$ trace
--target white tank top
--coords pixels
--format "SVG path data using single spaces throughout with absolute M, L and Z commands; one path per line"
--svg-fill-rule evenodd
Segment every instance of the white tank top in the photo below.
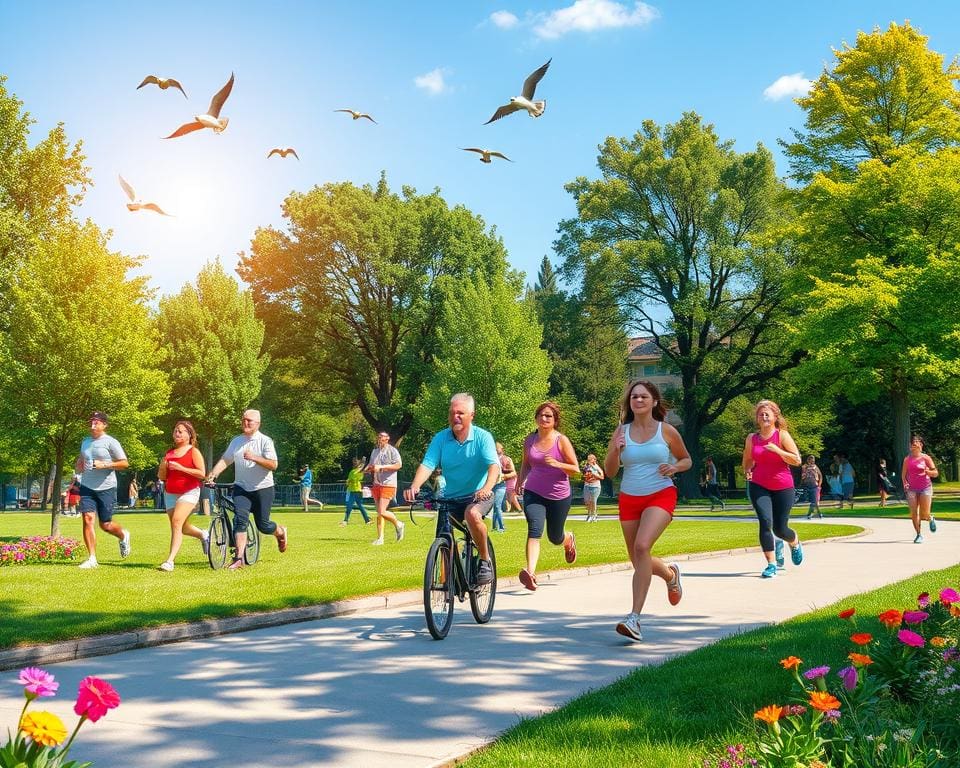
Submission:
M 673 485 L 672 480 L 659 474 L 658 469 L 661 464 L 669 463 L 671 457 L 669 447 L 662 436 L 663 423 L 659 422 L 655 435 L 646 442 L 638 443 L 631 440 L 629 424 L 624 425 L 625 437 L 625 447 L 621 453 L 621 460 L 624 470 L 620 491 L 629 495 L 643 496 L 655 493 Z

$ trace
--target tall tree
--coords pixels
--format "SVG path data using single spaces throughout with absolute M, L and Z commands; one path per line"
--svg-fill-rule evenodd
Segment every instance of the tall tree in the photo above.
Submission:
M 261 390 L 261 379 L 269 359 L 262 352 L 265 325 L 256 316 L 250 291 L 241 289 L 237 280 L 226 273 L 217 261 L 205 265 L 196 278 L 196 285 L 186 285 L 179 294 L 161 299 L 156 321 L 167 362 L 165 366 L 171 386 L 170 406 L 173 418 L 189 418 L 198 430 L 208 464 L 214 459 L 214 444 L 236 433 L 241 412 L 255 402 Z
M 86 419 L 92 409 L 104 410 L 111 415 L 111 434 L 120 439 L 133 467 L 145 464 L 156 453 L 149 440 L 159 433 L 153 421 L 164 412 L 169 390 L 160 366 L 156 334 L 151 325 L 147 302 L 151 297 L 144 278 L 127 276 L 141 261 L 109 250 L 106 237 L 90 222 L 84 225 L 62 224 L 53 236 L 43 237 L 14 272 L 8 300 L 17 322 L 0 339 L 0 426 L 22 446 L 33 445 L 48 456 L 55 466 L 54 489 L 60 489 L 62 468 L 72 463 L 86 430 Z M 59 535 L 59 492 L 55 492 L 51 535 Z
M 556 273 L 548 256 L 544 255 L 538 272 L 537 281 L 534 287 L 534 291 L 539 294 L 552 294 L 556 293 L 558 289 Z
M 286 232 L 270 228 L 257 230 L 249 255 L 242 256 L 240 274 L 252 287 L 270 335 L 284 341 L 302 362 L 304 372 L 317 378 L 319 385 L 344 394 L 344 406 L 355 405 L 373 430 L 385 430 L 398 442 L 413 424 L 413 407 L 434 364 L 446 297 L 461 283 L 481 278 L 488 281 L 506 269 L 506 255 L 500 239 L 487 230 L 482 220 L 463 207 L 449 208 L 438 192 L 423 196 L 406 187 L 400 195 L 390 192 L 384 176 L 376 186 L 357 187 L 350 183 L 329 184 L 287 197 L 282 208 L 288 223 Z
M 856 46 L 836 50 L 834 68 L 821 74 L 808 96 L 797 101 L 806 113 L 805 131 L 795 131 L 795 141 L 785 146 L 795 178 L 807 183 L 795 196 L 801 214 L 797 226 L 804 266 L 812 283 L 803 325 L 805 343 L 812 353 L 807 371 L 830 392 L 849 394 L 857 403 L 885 395 L 893 408 L 894 448 L 899 461 L 909 446 L 911 399 L 955 382 L 960 371 L 957 313 L 960 288 L 955 279 L 960 260 L 960 94 L 956 88 L 960 67 L 928 48 L 928 39 L 908 25 L 891 24 L 888 29 L 858 34 Z
M 785 288 L 791 267 L 784 247 L 767 233 L 770 225 L 780 218 L 782 190 L 770 152 L 760 145 L 754 152 L 737 153 L 694 113 L 685 113 L 679 121 L 662 128 L 648 120 L 633 138 L 608 138 L 600 148 L 598 163 L 602 177 L 594 182 L 582 177 L 566 186 L 576 201 L 578 218 L 562 222 L 556 248 L 565 258 L 564 271 L 573 277 L 607 282 L 625 317 L 638 334 L 651 337 L 662 353 L 665 363 L 678 372 L 682 381 L 681 408 L 683 435 L 696 467 L 701 463 L 700 433 L 738 396 L 756 394 L 799 361 L 799 353 L 790 354 L 783 323 L 790 313 L 790 293 Z M 680 478 L 684 495 L 693 496 L 698 488 L 695 472 Z

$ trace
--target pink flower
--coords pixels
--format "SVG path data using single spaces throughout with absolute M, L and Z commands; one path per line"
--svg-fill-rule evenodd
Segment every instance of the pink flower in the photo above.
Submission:
M 75 713 L 92 721 L 96 722 L 110 710 L 117 707 L 120 702 L 119 694 L 110 684 L 99 678 L 88 676 L 79 683 L 78 697 L 74 707 Z
M 825 676 L 830 670 L 830 666 L 821 666 L 810 669 L 803 673 L 804 677 L 809 680 L 814 680 Z
M 930 597 L 928 592 L 922 592 L 918 597 L 918 607 L 922 609 L 927 607 L 930 602 Z
M 910 630 L 903 629 L 898 632 L 897 636 L 900 641 L 906 645 L 917 648 L 923 648 L 925 643 L 922 636 Z
M 939 597 L 941 602 L 945 605 L 949 605 L 960 602 L 960 593 L 951 588 L 945 588 L 940 593 Z
M 929 613 L 922 611 L 905 611 L 903 614 L 903 620 L 905 623 L 914 625 L 922 623 L 929 618 Z
M 54 696 L 59 687 L 59 683 L 56 683 L 53 675 L 39 668 L 33 667 L 28 667 L 21 670 L 17 682 L 25 687 L 25 695 L 30 698 Z

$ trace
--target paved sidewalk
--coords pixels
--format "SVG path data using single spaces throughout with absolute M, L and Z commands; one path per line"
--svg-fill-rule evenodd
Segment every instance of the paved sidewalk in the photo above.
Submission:
M 446 641 L 434 642 L 426 631 L 420 606 L 403 607 L 156 647 L 48 666 L 61 683 L 61 695 L 41 702 L 73 727 L 72 696 L 80 679 L 90 673 L 112 681 L 124 702 L 99 723 L 85 725 L 76 745 L 76 757 L 107 766 L 219 768 L 233 763 L 251 766 L 432 766 L 486 743 L 517 720 L 550 710 L 581 692 L 610 683 L 640 664 L 655 663 L 728 635 L 805 612 L 859 592 L 958 562 L 960 523 L 944 521 L 923 545 L 913 545 L 910 522 L 899 520 L 846 521 L 840 518 L 827 521 L 870 525 L 869 536 L 807 545 L 805 563 L 768 582 L 758 577 L 763 557 L 754 552 L 683 561 L 685 596 L 679 607 L 669 607 L 663 583 L 655 578 L 643 622 L 645 643 L 633 645 L 613 631 L 629 606 L 630 571 L 559 580 L 530 593 L 518 587 L 500 591 L 491 624 L 476 626 L 466 605 L 457 605 L 454 625 Z M 0 689 L 0 726 L 12 725 L 24 700 L 9 682 Z

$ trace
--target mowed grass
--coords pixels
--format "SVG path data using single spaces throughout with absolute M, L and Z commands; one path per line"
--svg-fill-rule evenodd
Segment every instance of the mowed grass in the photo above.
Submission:
M 401 519 L 407 520 L 405 540 L 396 543 L 392 526 L 387 525 L 384 546 L 374 548 L 375 524 L 365 525 L 355 512 L 348 527 L 338 526 L 343 512 L 277 511 L 273 519 L 289 527 L 290 549 L 280 556 L 273 536 L 262 540 L 260 562 L 238 572 L 211 570 L 197 540 L 186 538 L 172 573 L 159 572 L 155 567 L 167 557 L 170 525 L 164 513 L 120 513 L 115 518 L 132 533 L 132 555 L 121 561 L 116 538 L 98 531 L 98 569 L 82 570 L 76 566 L 87 555 L 81 544 L 75 563 L 11 566 L 0 569 L 0 648 L 69 639 L 111 632 L 327 602 L 339 599 L 422 587 L 424 556 L 434 537 L 434 520 L 422 517 L 417 528 L 402 511 Z M 757 526 L 740 522 L 676 520 L 666 531 L 655 551 L 662 556 L 756 546 Z M 627 561 L 619 525 L 614 520 L 588 524 L 572 520 L 567 526 L 578 534 L 578 566 Z M 522 519 L 507 519 L 507 533 L 492 534 L 500 576 L 516 576 L 523 564 L 526 526 Z M 48 534 L 50 515 L 39 513 L 8 513 L 0 515 L 0 541 L 14 541 L 23 536 Z M 860 529 L 848 526 L 801 524 L 796 527 L 802 539 L 847 535 Z M 544 543 L 538 570 L 566 568 L 562 548 Z M 61 535 L 82 539 L 80 518 L 61 518 Z M 193 517 L 198 527 L 208 527 L 209 518 Z
M 765 705 L 784 703 L 791 686 L 791 676 L 780 667 L 779 660 L 793 654 L 803 659 L 805 668 L 827 663 L 833 670 L 847 665 L 851 624 L 836 617 L 840 609 L 855 607 L 860 617 L 873 616 L 889 608 L 905 609 L 915 605 L 920 592 L 935 594 L 946 585 L 956 588 L 960 580 L 960 565 L 931 572 L 857 596 L 775 626 L 761 628 L 717 642 L 657 666 L 641 667 L 613 685 L 586 694 L 544 717 L 525 720 L 503 734 L 495 743 L 466 761 L 463 768 L 584 768 L 596 766 L 629 766 L 637 768 L 692 768 L 703 765 L 704 758 L 729 744 L 750 743 L 755 732 L 752 714 Z M 861 622 L 870 631 L 877 631 L 877 622 Z

